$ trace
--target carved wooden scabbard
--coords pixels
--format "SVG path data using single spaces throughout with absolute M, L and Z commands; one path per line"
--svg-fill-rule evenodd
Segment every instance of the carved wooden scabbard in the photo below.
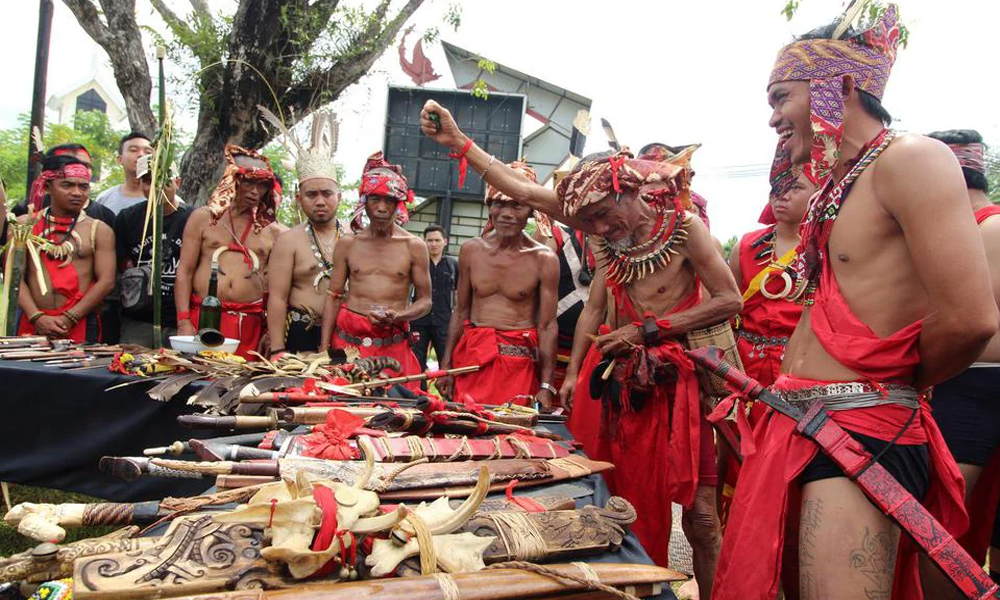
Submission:
M 172 478 L 199 479 L 203 477 L 201 473 L 193 471 L 184 471 L 166 468 L 151 463 L 151 459 L 147 457 L 113 457 L 107 456 L 101 458 L 99 465 L 100 469 L 127 481 L 133 481 L 144 475 Z
M 623 528 L 636 520 L 636 511 L 628 501 L 619 497 L 612 497 L 603 509 L 591 506 L 578 510 L 566 510 L 530 513 L 520 511 L 498 512 L 480 512 L 463 526 L 462 531 L 469 531 L 480 537 L 494 536 L 496 541 L 484 551 L 484 560 L 489 563 L 517 560 L 522 560 L 534 562 L 560 560 L 598 554 L 619 548 L 626 534 Z
M 0 583 L 24 582 L 38 583 L 72 576 L 72 567 L 75 560 L 89 556 L 118 552 L 134 552 L 156 544 L 156 538 L 132 538 L 139 531 L 139 527 L 130 527 L 102 537 L 83 540 L 64 545 L 42 544 L 33 549 L 0 559 Z
M 178 600 L 507 600 L 575 597 L 576 593 L 589 600 L 588 586 L 577 582 L 519 569 L 491 569 L 473 573 L 441 574 L 333 584 L 317 584 L 296 586 L 288 589 L 268 591 L 246 591 L 183 597 Z M 599 563 L 587 564 L 573 563 L 557 565 L 544 565 L 547 570 L 613 586 L 641 597 L 659 594 L 664 583 L 685 580 L 684 576 L 674 571 L 650 565 Z M 608 594 L 602 592 L 597 598 L 607 598 Z

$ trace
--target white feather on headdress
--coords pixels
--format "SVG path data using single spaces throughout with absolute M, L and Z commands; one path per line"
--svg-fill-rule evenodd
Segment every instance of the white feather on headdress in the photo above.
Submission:
M 265 107 L 258 105 L 263 121 L 275 128 L 282 138 L 280 142 L 290 154 L 295 157 L 294 167 L 299 184 L 309 179 L 322 178 L 337 180 L 336 164 L 333 159 L 337 149 L 339 140 L 339 125 L 336 121 L 335 113 L 324 111 L 314 112 L 311 133 L 310 145 L 306 148 L 287 127 L 281 118 Z M 291 170 L 292 166 L 289 161 L 283 160 L 282 165 Z
M 34 125 L 31 130 L 31 136 L 34 147 L 35 145 L 34 151 L 38 153 L 44 153 L 45 148 L 42 136 L 38 126 Z

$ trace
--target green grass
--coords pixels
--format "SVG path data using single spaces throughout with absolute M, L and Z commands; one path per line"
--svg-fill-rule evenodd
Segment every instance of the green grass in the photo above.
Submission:
M 10 484 L 10 491 L 11 501 L 13 505 L 24 502 L 43 503 L 89 503 L 100 502 L 104 500 L 81 494 L 28 486 Z M 32 548 L 39 543 L 21 535 L 12 527 L 0 520 L 0 558 Z M 104 535 L 119 527 L 81 527 L 68 529 L 66 538 L 63 543 L 67 543 L 82 539 Z M 6 513 L 6 506 L 2 508 Z

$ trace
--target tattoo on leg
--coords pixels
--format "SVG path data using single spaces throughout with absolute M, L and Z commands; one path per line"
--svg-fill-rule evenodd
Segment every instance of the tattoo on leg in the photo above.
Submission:
M 866 526 L 860 548 L 853 550 L 850 557 L 851 568 L 863 574 L 875 587 L 865 588 L 866 598 L 870 600 L 889 600 L 891 595 L 897 548 L 893 535 L 888 530 L 872 532 Z
M 811 567 L 816 565 L 815 555 L 816 537 L 820 525 L 823 508 L 823 499 L 807 500 L 803 504 L 799 535 L 799 567 Z

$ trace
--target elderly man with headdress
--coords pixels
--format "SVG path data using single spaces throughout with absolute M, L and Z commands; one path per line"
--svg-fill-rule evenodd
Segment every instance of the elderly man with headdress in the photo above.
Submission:
M 964 548 L 981 564 L 985 563 L 989 546 L 1000 547 L 1000 541 L 995 524 L 1000 496 L 1000 411 L 997 407 L 997 394 L 1000 389 L 1000 336 L 994 336 L 974 364 L 961 373 L 934 387 L 931 405 L 945 441 L 958 464 L 965 482 L 966 503 L 970 516 L 970 524 L 967 534 L 960 539 Z M 950 130 L 927 134 L 932 138 L 946 143 L 956 156 L 964 176 L 969 200 L 984 243 L 995 298 L 1000 302 L 1000 207 L 993 204 L 988 196 L 989 188 L 984 157 L 984 146 L 981 135 L 973 130 Z M 927 564 L 928 579 L 933 582 L 924 590 L 943 600 L 964 596 L 932 566 Z M 995 558 L 989 562 L 995 580 L 1000 573 L 1000 566 Z
M 87 215 L 83 208 L 88 204 L 91 175 L 90 166 L 73 155 L 57 155 L 46 156 L 42 163 L 42 172 L 32 189 L 31 206 L 40 207 L 43 194 L 49 198 L 49 206 L 20 217 L 20 223 L 34 223 L 31 233 L 36 237 L 28 242 L 37 248 L 38 261 L 28 260 L 20 289 L 19 304 L 23 312 L 18 334 L 37 334 L 55 338 L 68 338 L 79 342 L 100 340 L 100 322 L 96 309 L 114 286 L 116 268 L 114 234 L 106 224 Z
M 225 149 L 225 171 L 207 206 L 196 209 L 191 215 L 185 227 L 175 286 L 178 331 L 179 335 L 192 335 L 196 332 L 202 298 L 207 292 L 212 265 L 217 262 L 219 269 L 218 295 L 223 305 L 221 331 L 226 337 L 241 340 L 236 354 L 249 358 L 251 351 L 259 351 L 263 333 L 266 283 L 265 267 L 280 227 L 275 221 L 280 189 L 267 158 L 254 151 L 228 144 Z
M 796 259 L 788 269 L 790 294 L 807 305 L 786 350 L 782 374 L 772 387 L 778 394 L 802 407 L 822 403 L 831 419 L 873 455 L 878 463 L 955 535 L 964 531 L 967 520 L 962 503 L 961 476 L 928 409 L 924 391 L 962 371 L 980 355 L 997 329 L 998 312 L 989 281 L 988 268 L 959 167 L 946 145 L 919 135 L 897 135 L 887 127 L 891 119 L 880 103 L 895 56 L 899 37 L 897 8 L 890 4 L 864 32 L 850 31 L 851 12 L 835 24 L 803 36 L 780 50 L 766 91 L 779 141 L 774 180 L 795 181 L 788 173 L 792 164 L 807 165 L 820 188 L 808 207 Z M 715 599 L 775 598 L 781 566 L 796 567 L 794 558 L 782 561 L 783 548 L 796 546 L 793 515 L 798 515 L 798 577 L 786 580 L 785 591 L 799 588 L 804 598 L 921 598 L 914 544 L 815 443 L 797 433 L 795 420 L 773 411 L 754 428 L 754 452 L 746 452 L 723 545 L 715 587 Z
M 589 301 L 602 310 L 607 305 L 612 331 L 596 339 L 594 347 L 607 361 L 595 371 L 594 388 L 605 404 L 603 438 L 616 469 L 609 479 L 613 491 L 635 504 L 639 517 L 633 528 L 656 563 L 666 566 L 672 500 L 686 506 L 685 526 L 695 552 L 695 569 L 705 597 L 709 596 L 719 539 L 715 502 L 716 475 L 713 433 L 702 415 L 698 378 L 678 339 L 688 332 L 732 318 L 740 308 L 739 294 L 732 276 L 703 222 L 691 214 L 687 153 L 677 158 L 679 164 L 634 159 L 628 151 L 585 159 L 553 190 L 538 186 L 489 155 L 458 129 L 448 110 L 429 100 L 420 117 L 423 132 L 455 150 L 453 154 L 481 173 L 488 183 L 512 198 L 576 228 L 597 234 L 595 249 L 604 268 L 594 275 Z M 609 306 L 605 286 L 612 291 L 613 301 Z M 578 381 L 577 388 L 592 383 Z M 702 300 L 702 286 L 709 296 Z
M 268 265 L 268 331 L 271 355 L 285 351 L 297 353 L 320 351 L 321 318 L 333 269 L 333 254 L 337 243 L 344 231 L 336 217 L 341 198 L 341 190 L 337 181 L 337 167 L 332 157 L 337 143 L 322 143 L 324 129 L 334 138 L 336 127 L 331 115 L 321 114 L 314 118 L 331 123 L 328 129 L 318 121 L 314 123 L 312 147 L 297 149 L 296 170 L 299 185 L 295 198 L 307 220 L 281 235 L 274 245 Z
M 400 361 L 400 371 L 386 370 L 387 375 L 420 373 L 421 368 L 410 346 L 409 322 L 430 312 L 431 300 L 428 250 L 424 242 L 401 227 L 408 219 L 406 206 L 413 196 L 400 167 L 386 162 L 381 152 L 376 152 L 366 161 L 359 189 L 360 198 L 351 223 L 355 235 L 342 237 L 334 249 L 329 289 L 323 310 L 321 348 L 354 348 L 363 356 L 388 356 Z M 409 302 L 411 285 L 415 290 L 414 301 Z M 419 384 L 414 382 L 407 387 L 419 390 Z M 369 221 L 368 226 L 362 226 L 365 215 Z
M 459 257 L 459 275 L 456 306 L 452 316 L 442 368 L 480 365 L 479 371 L 454 377 L 454 391 L 449 378 L 441 382 L 438 387 L 461 402 L 469 398 L 478 403 L 494 405 L 512 401 L 517 404 L 530 405 L 536 401 L 546 407 L 551 405 L 557 391 L 552 382 L 555 360 L 557 330 L 556 319 L 559 273 L 558 260 L 551 250 L 528 236 L 524 229 L 533 210 L 487 184 L 485 202 L 489 211 L 489 219 L 483 235 L 463 243 Z M 534 170 L 522 162 L 512 162 L 509 167 L 527 180 L 537 182 Z

